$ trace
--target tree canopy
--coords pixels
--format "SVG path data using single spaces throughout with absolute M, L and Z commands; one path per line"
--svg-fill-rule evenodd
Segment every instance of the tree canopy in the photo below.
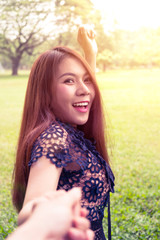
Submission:
M 48 19 L 50 15 L 50 6 L 48 1 L 42 0 L 1 0 L 0 7 L 0 22 L 1 26 L 0 33 L 0 54 L 6 56 L 11 60 L 12 64 L 12 74 L 15 75 L 17 74 L 19 64 L 22 57 L 24 53 L 29 54 L 27 55 L 32 55 L 34 48 L 42 44 L 48 37 L 49 33 L 45 33 L 44 29 Z
M 127 31 L 116 28 L 112 31 L 106 34 L 102 22 L 102 17 L 100 11 L 94 8 L 94 6 L 91 0 L 33 0 L 0 0 L 0 59 L 7 67 L 9 64 L 7 59 L 9 59 L 12 65 L 12 74 L 16 76 L 20 63 L 30 62 L 36 51 L 41 52 L 56 45 L 65 45 L 80 51 L 80 49 L 76 41 L 77 29 L 80 24 L 94 24 L 97 34 L 96 39 L 98 47 L 97 66 L 103 70 L 108 68 L 123 67 L 137 67 L 160 66 L 160 29 L 148 29 L 144 28 L 136 31 Z M 45 45 L 47 41 L 50 45 Z
M 91 23 L 92 23 L 95 16 L 94 14 L 96 10 L 94 10 L 92 2 L 89 0 L 84 0 L 80 1 L 74 0 L 53 0 L 55 1 L 47 0 L 2 0 L 0 4 L 0 23 L 2 27 L 0 31 L 0 54 L 6 57 L 11 60 L 12 66 L 12 74 L 16 76 L 20 62 L 24 54 L 33 55 L 34 49 L 41 45 L 46 41 L 52 39 L 52 43 L 58 45 L 74 45 L 76 49 L 76 41 L 75 32 L 77 32 L 77 25 L 84 23 L 89 23 L 89 18 Z M 49 26 L 51 27 L 49 32 Z

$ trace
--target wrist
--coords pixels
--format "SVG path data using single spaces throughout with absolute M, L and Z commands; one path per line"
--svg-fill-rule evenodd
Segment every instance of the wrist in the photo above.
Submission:
M 20 226 L 13 232 L 10 237 L 6 239 L 9 240 L 34 240 L 38 238 L 38 240 L 44 240 L 45 238 L 45 234 L 40 230 L 42 229 L 38 228 L 37 224 L 32 224 L 32 221 L 31 223 L 29 219 L 28 221 Z
M 97 56 L 97 51 L 91 50 L 88 50 L 84 51 L 84 54 L 85 58 L 92 58 Z
M 85 55 L 85 60 L 87 61 L 91 68 L 94 73 L 96 72 L 96 55 L 90 56 L 92 55 Z

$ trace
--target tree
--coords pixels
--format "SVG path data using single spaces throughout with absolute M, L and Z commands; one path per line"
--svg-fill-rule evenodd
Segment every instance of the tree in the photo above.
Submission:
M 74 0 L 23 0 L 1 0 L 0 7 L 0 23 L 2 27 L 0 31 L 0 54 L 9 58 L 12 64 L 12 74 L 16 76 L 21 59 L 27 54 L 32 56 L 35 48 L 36 48 L 47 40 L 53 45 L 63 45 L 70 46 L 76 49 L 76 50 L 80 50 L 77 44 L 76 39 L 77 28 L 79 24 L 86 23 L 90 24 L 95 23 L 99 25 L 99 20 L 97 17 L 98 10 L 95 9 L 91 0 L 80 0 L 82 1 Z M 51 33 L 45 33 L 44 31 L 47 25 L 51 26 Z M 52 26 L 47 20 L 49 16 L 52 17 Z M 52 2 L 53 4 L 52 9 L 50 3 Z
M 74 46 L 75 50 L 80 50 L 78 45 L 77 44 L 76 39 L 77 29 L 80 24 L 94 24 L 95 26 L 100 24 L 99 20 L 99 10 L 95 9 L 93 4 L 91 0 L 80 0 L 82 1 L 76 0 L 55 0 L 55 8 L 54 15 L 56 19 L 56 24 L 59 30 L 59 33 L 57 37 L 56 42 L 58 45 L 67 45 Z
M 55 0 L 55 10 L 54 14 L 57 20 L 56 22 L 58 26 L 62 26 L 67 30 L 70 32 L 70 31 L 74 31 L 76 26 L 82 23 L 93 23 L 94 11 L 94 6 L 91 0 L 80 0 L 82 1 L 74 0 Z
M 0 32 L 0 54 L 5 56 L 9 58 L 12 64 L 12 75 L 18 75 L 18 68 L 23 55 L 25 54 L 32 55 L 35 48 L 40 45 L 45 41 L 46 41 L 50 32 L 44 32 L 46 22 L 47 22 L 51 12 L 50 1 L 44 0 L 1 0 L 0 5 L 0 23 L 1 27 Z
M 102 66 L 103 71 L 105 72 L 107 68 L 108 68 L 112 65 L 113 59 L 113 54 L 110 50 L 106 49 L 104 50 L 100 53 L 98 54 L 97 61 L 98 65 Z

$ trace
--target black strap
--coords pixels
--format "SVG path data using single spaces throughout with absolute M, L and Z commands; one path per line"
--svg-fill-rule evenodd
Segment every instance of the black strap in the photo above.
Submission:
M 108 240 L 111 240 L 111 220 L 110 207 L 110 194 L 109 192 L 108 199 Z

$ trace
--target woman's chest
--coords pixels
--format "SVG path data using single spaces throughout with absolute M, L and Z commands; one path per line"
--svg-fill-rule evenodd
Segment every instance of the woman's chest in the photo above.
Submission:
M 58 189 L 63 189 L 68 191 L 70 189 L 74 187 L 81 187 L 82 191 L 82 200 L 84 200 L 85 204 L 89 204 L 91 203 L 100 205 L 98 204 L 105 198 L 107 193 L 109 189 L 109 187 L 106 170 L 105 165 L 101 163 L 100 159 L 99 159 L 95 156 L 92 154 L 88 154 L 86 159 L 84 160 L 88 163 L 87 164 L 84 169 L 76 162 L 71 162 L 73 163 L 68 164 L 67 168 L 62 170 L 62 174 L 61 174 L 58 186 Z

